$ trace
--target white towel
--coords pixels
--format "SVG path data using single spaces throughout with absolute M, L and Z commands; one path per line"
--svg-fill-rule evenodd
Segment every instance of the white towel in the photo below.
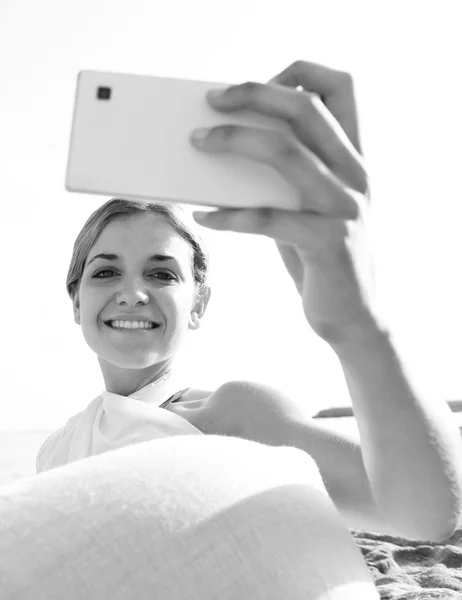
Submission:
M 171 374 L 146 386 L 127 397 L 110 392 L 104 391 L 94 399 L 84 411 L 71 418 L 64 427 L 51 435 L 45 442 L 39 452 L 37 459 L 37 472 L 48 470 L 86 457 L 117 449 L 134 443 L 176 435 L 201 434 L 202 432 L 183 418 L 167 409 L 159 408 L 163 403 L 182 388 L 179 378 Z

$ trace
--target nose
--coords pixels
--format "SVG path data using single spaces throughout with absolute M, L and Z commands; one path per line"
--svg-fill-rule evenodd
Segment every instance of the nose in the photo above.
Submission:
M 130 282 L 126 282 L 120 290 L 117 295 L 117 303 L 126 305 L 131 306 L 135 306 L 139 304 L 146 304 L 149 300 L 149 296 L 146 291 L 143 285 L 138 282 L 138 280 L 133 280 Z

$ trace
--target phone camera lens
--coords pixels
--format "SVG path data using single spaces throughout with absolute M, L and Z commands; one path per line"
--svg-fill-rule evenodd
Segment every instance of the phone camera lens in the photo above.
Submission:
M 101 100 L 109 100 L 111 97 L 111 88 L 107 87 L 98 87 L 97 94 L 97 98 Z

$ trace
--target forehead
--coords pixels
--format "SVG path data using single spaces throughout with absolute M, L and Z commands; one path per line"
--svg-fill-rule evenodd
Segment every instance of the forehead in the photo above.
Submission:
M 161 215 L 149 213 L 150 214 L 133 215 L 117 219 L 108 224 L 102 232 L 92 248 L 91 254 L 99 252 L 113 252 L 123 256 L 134 255 L 143 258 L 154 253 L 161 253 L 173 255 L 179 260 L 191 261 L 192 257 L 192 245 L 170 225 L 166 218 Z

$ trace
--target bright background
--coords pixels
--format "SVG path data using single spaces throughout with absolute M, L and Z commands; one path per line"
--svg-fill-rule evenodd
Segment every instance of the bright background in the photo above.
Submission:
M 46 429 L 60 426 L 67 418 L 84 408 L 104 387 L 96 359 L 73 320 L 71 301 L 66 294 L 65 281 L 74 239 L 87 218 L 106 198 L 67 193 L 63 188 L 77 71 L 85 68 L 236 83 L 248 80 L 266 81 L 298 58 L 350 71 L 355 77 L 364 149 L 372 180 L 376 258 L 381 301 L 414 371 L 427 387 L 446 399 L 462 397 L 462 379 L 459 366 L 462 297 L 460 259 L 462 255 L 460 174 L 462 121 L 460 7 L 459 0 L 432 2 L 394 0 L 384 3 L 367 0 L 307 1 L 236 0 L 226 3 L 209 0 L 180 1 L 118 0 L 2 0 L 0 10 L 0 53 L 1 275 L 0 312 L 2 337 L 0 429 Z M 211 252 L 213 297 L 201 331 L 193 332 L 181 360 L 194 385 L 212 389 L 227 380 L 243 378 L 266 382 L 289 391 L 312 412 L 324 407 L 350 403 L 341 368 L 331 349 L 314 335 L 305 322 L 297 294 L 272 241 L 260 237 L 202 231 Z

